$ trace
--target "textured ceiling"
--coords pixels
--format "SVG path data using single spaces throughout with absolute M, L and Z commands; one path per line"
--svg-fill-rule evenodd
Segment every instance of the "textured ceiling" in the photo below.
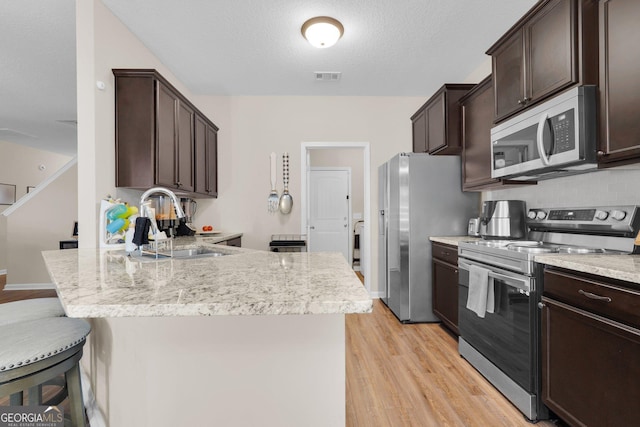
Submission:
M 444 83 L 462 81 L 485 60 L 484 51 L 534 4 L 535 0 L 333 0 L 318 2 L 298 0 L 103 0 L 104 4 L 195 94 L 224 95 L 359 95 L 428 96 Z M 24 144 L 71 155 L 76 152 L 75 127 L 56 121 L 76 119 L 74 0 L 0 0 L 0 50 L 3 56 L 0 66 L 0 139 Z M 341 21 L 346 29 L 343 38 L 331 49 L 316 49 L 310 46 L 299 33 L 304 20 L 319 15 L 329 15 Z M 342 72 L 341 80 L 334 82 L 315 82 L 316 71 Z
M 75 48 L 75 4 L 73 0 L 0 0 L 0 140 L 22 144 L 71 156 L 76 153 L 76 128 L 73 124 L 57 122 L 76 119 L 76 71 Z
M 462 81 L 487 57 L 483 54 L 508 28 L 534 4 L 534 0 L 329 0 L 319 2 L 304 0 L 182 0 L 102 0 L 194 93 L 217 95 L 362 95 L 427 96 L 443 83 Z M 341 21 L 345 29 L 344 36 L 335 46 L 327 49 L 315 49 L 301 36 L 300 27 L 308 18 L 322 15 L 331 16 Z M 316 82 L 314 76 L 315 71 L 342 71 L 341 81 L 336 82 Z

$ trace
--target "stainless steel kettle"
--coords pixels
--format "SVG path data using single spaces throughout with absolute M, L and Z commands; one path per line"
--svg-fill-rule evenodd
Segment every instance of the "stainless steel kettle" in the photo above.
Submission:
M 506 240 L 523 239 L 527 237 L 526 213 L 526 205 L 524 201 L 518 200 L 498 200 L 496 201 L 487 201 L 483 202 L 482 214 L 480 220 L 480 234 L 483 239 L 502 239 Z

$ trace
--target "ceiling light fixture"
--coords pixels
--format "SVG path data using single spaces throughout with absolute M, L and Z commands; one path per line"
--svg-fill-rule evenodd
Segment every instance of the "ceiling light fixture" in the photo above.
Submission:
M 309 42 L 312 46 L 319 48 L 325 48 L 333 46 L 341 37 L 343 35 L 344 29 L 343 25 L 337 20 L 333 18 L 325 16 L 315 17 L 308 20 L 303 24 L 301 30 L 302 34 Z

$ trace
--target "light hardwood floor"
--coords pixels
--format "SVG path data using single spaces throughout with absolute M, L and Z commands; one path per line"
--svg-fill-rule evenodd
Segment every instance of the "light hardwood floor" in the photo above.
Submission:
M 465 427 L 505 426 L 510 427 L 531 425 L 522 414 L 470 365 L 457 352 L 457 340 L 438 324 L 401 324 L 380 300 L 374 300 L 374 310 L 372 314 L 346 314 L 346 398 L 347 427 L 415 426 L 426 427 L 456 426 Z M 554 422 L 544 421 L 535 425 L 542 427 L 555 426 Z

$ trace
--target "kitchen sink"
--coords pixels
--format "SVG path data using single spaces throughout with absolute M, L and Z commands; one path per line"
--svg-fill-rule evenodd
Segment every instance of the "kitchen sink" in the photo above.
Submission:
M 154 261 L 170 259 L 196 259 L 229 255 L 230 253 L 213 248 L 203 247 L 195 247 L 193 248 L 177 249 L 172 252 L 160 252 L 157 254 L 153 252 L 144 252 L 141 254 L 137 251 L 131 256 L 131 259 L 141 261 Z
M 173 258 L 183 258 L 206 257 L 214 257 L 227 255 L 229 254 L 215 249 L 204 247 L 198 247 L 194 248 L 173 250 Z

